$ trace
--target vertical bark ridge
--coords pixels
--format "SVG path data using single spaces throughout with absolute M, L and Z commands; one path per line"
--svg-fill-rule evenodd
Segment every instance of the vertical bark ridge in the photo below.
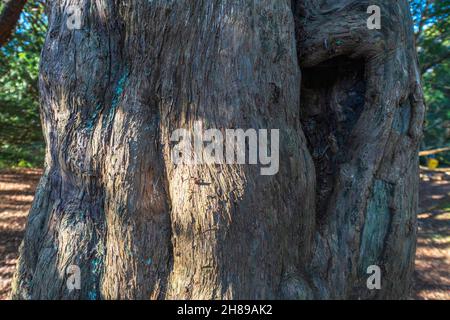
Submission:
M 312 193 L 307 191 L 314 183 L 312 163 L 305 146 L 305 140 L 298 126 L 299 89 L 294 86 L 300 82 L 296 59 L 292 15 L 287 2 L 263 1 L 256 2 L 206 1 L 193 6 L 189 3 L 172 5 L 168 20 L 180 22 L 167 27 L 164 23 L 155 31 L 165 40 L 161 55 L 161 128 L 170 194 L 174 260 L 170 281 L 172 286 L 167 298 L 207 299 L 234 298 L 278 298 L 284 296 L 296 298 L 302 294 L 299 270 L 302 253 L 308 253 L 313 220 L 311 215 Z M 282 172 L 276 177 L 261 177 L 258 168 L 235 165 L 205 165 L 197 166 L 173 165 L 170 156 L 171 150 L 168 136 L 177 128 L 192 129 L 197 121 L 201 122 L 204 129 L 217 128 L 224 131 L 228 128 L 266 128 L 281 129 L 281 139 L 290 139 L 292 143 L 280 155 Z M 279 91 L 278 102 L 272 99 L 274 90 Z M 299 247 L 289 248 L 291 242 L 298 243 Z M 287 167 L 295 171 L 289 175 Z M 300 154 L 296 150 L 303 150 L 306 155 Z

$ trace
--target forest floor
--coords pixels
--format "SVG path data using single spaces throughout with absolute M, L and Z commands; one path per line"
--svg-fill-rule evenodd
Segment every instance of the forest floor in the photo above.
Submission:
M 415 279 L 414 288 L 414 299 L 424 300 L 450 300 L 450 169 L 432 171 L 425 169 L 421 169 L 420 204 L 419 225 L 416 261 Z
M 22 169 L 18 170 L 9 170 L 0 172 L 0 299 L 7 299 L 10 290 L 11 282 L 15 270 L 18 254 L 18 249 L 22 240 L 24 232 L 27 216 L 33 199 L 36 186 L 42 173 L 42 170 L 36 169 Z
M 450 170 L 434 171 L 422 170 L 421 177 L 421 194 L 419 222 L 419 231 L 413 299 L 425 300 L 438 299 L 450 300 Z M 18 248 L 22 239 L 26 222 L 26 218 L 33 199 L 35 189 L 42 171 L 38 169 L 19 169 L 21 170 L 0 171 L 0 300 L 7 299 L 10 289 L 12 277 L 16 267 Z

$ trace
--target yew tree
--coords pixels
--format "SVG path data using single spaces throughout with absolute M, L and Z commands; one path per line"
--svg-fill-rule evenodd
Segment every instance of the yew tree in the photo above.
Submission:
M 425 111 L 408 0 L 107 0 L 57 0 L 46 3 L 49 27 L 41 59 L 40 79 L 41 113 L 47 148 L 45 169 L 31 210 L 13 285 L 13 299 L 379 299 L 408 298 L 415 255 L 418 194 L 418 151 Z M 238 164 L 181 165 L 172 163 L 170 133 L 180 128 L 191 128 L 200 120 L 206 128 L 280 129 L 279 172 L 271 176 L 261 175 L 258 166 Z M 68 290 L 67 281 L 69 266 L 80 267 L 81 289 Z M 381 288 L 373 290 L 366 285 L 371 265 L 381 268 Z M 380 29 L 371 25 L 374 5 L 381 14 Z

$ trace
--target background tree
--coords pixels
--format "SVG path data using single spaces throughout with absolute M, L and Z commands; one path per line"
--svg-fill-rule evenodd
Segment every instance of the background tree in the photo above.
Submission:
M 406 0 L 254 1 L 70 1 L 82 9 L 82 29 L 67 29 L 67 1 L 51 1 L 49 5 L 49 28 L 41 59 L 40 84 L 44 133 L 47 144 L 46 167 L 31 211 L 13 289 L 13 298 L 103 298 L 157 298 L 161 299 L 266 298 L 406 298 L 409 293 L 415 251 L 418 186 L 418 151 L 424 115 L 424 107 L 409 4 Z M 258 167 L 236 165 L 177 166 L 170 161 L 170 134 L 176 128 L 192 128 L 196 120 L 211 128 L 281 128 L 280 173 L 272 177 L 260 176 Z M 74 264 L 81 267 L 82 290 L 69 292 L 65 284 L 67 267 Z M 382 290 L 372 291 L 366 287 L 367 267 L 377 265 L 383 270 Z M 382 9 L 382 30 L 367 29 L 367 7 L 376 4 Z
M 421 70 L 424 80 L 424 90 L 428 108 L 427 113 L 427 120 L 425 130 L 425 137 L 423 143 L 423 149 L 432 149 L 446 146 L 450 146 L 450 89 L 449 85 L 450 81 L 450 0 L 444 0 L 434 1 L 428 0 L 412 0 L 411 3 L 413 15 L 415 22 L 415 29 L 418 52 L 421 63 Z M 437 156 L 440 160 L 448 165 L 450 164 L 450 153 L 446 152 Z
M 3 0 L 0 4 L 0 47 L 5 44 L 8 40 L 15 27 L 23 8 L 26 3 L 26 0 Z
M 40 55 L 46 32 L 46 20 L 44 16 L 44 7 L 41 1 L 33 1 L 26 5 L 19 22 L 19 26 L 9 42 L 0 48 L 0 168 L 15 166 L 26 166 L 41 167 L 43 164 L 44 144 L 39 114 L 38 68 Z

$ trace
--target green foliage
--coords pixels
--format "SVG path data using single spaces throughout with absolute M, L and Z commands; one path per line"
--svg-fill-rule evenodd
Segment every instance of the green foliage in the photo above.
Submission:
M 450 36 L 450 0 L 438 0 L 434 1 L 426 0 L 411 0 L 412 10 L 415 22 L 415 27 L 419 58 L 421 63 L 424 83 L 425 98 L 428 106 L 423 149 L 432 149 L 446 146 L 450 146 Z M 450 153 L 448 153 L 438 155 L 439 160 L 450 165 Z
M 0 49 L 0 167 L 6 167 L 17 166 L 21 167 L 42 166 L 43 162 L 44 146 L 39 114 L 38 71 L 40 53 L 46 32 L 46 21 L 44 15 L 44 8 L 41 2 L 28 2 L 21 16 L 18 26 L 9 43 Z

